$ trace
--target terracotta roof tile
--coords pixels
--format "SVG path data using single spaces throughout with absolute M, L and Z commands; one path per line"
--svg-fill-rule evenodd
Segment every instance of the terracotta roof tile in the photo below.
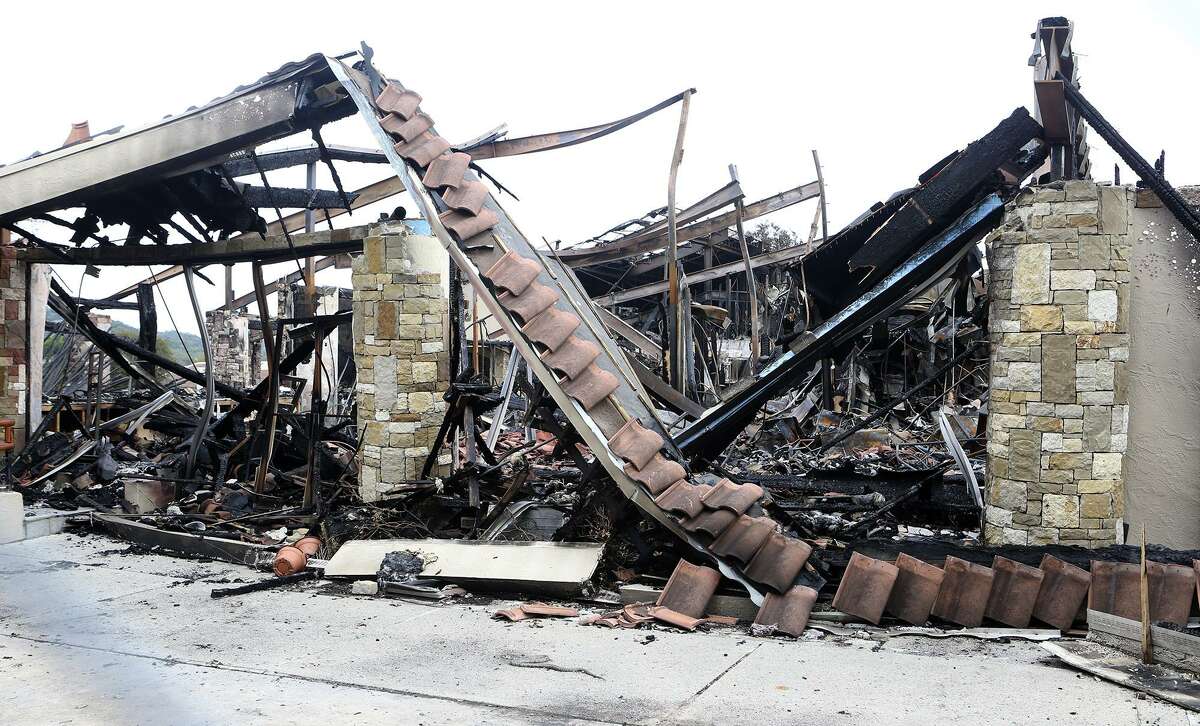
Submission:
M 914 626 L 924 626 L 927 622 L 936 599 L 944 576 L 942 569 L 901 552 L 895 563 L 898 569 L 897 579 L 892 589 L 885 609 L 887 613 Z
M 705 485 L 693 485 L 684 479 L 680 479 L 655 498 L 655 502 L 663 509 L 683 517 L 693 517 L 704 511 L 700 498 L 709 487 Z
M 673 626 L 689 631 L 693 631 L 706 621 L 701 618 L 695 618 L 665 607 L 657 606 L 650 608 L 650 613 L 655 619 Z
M 1140 568 L 1139 564 L 1092 560 L 1091 565 L 1091 583 L 1088 601 L 1088 608 L 1094 610 L 1140 621 Z
M 932 611 L 932 615 L 966 627 L 978 627 L 982 622 L 987 607 L 993 579 L 993 569 L 954 557 L 947 557 L 944 566 L 944 578 Z
M 599 356 L 600 350 L 595 344 L 575 336 L 570 336 L 560 345 L 542 355 L 541 359 L 547 366 L 569 378 L 575 378 L 591 363 Z
M 1147 566 L 1151 616 L 1154 622 L 1166 621 L 1179 625 L 1186 625 L 1192 604 L 1196 597 L 1197 580 L 1192 567 L 1148 561 Z
M 559 300 L 560 296 L 555 289 L 537 282 L 533 282 L 517 295 L 506 292 L 497 297 L 497 301 L 507 310 L 519 319 L 523 326 L 547 310 Z
M 514 251 L 509 251 L 489 269 L 484 274 L 498 289 L 507 291 L 515 295 L 521 294 L 541 274 L 541 267 L 536 261 L 525 258 Z
M 736 521 L 739 515 L 730 510 L 722 509 L 706 509 L 695 517 L 682 521 L 681 526 L 685 529 L 692 532 L 704 532 L 715 538 Z
M 812 547 L 804 541 L 775 532 L 771 534 L 749 562 L 744 574 L 753 581 L 766 585 L 781 593 L 789 590 L 811 555 Z
M 1040 567 L 1044 575 L 1033 613 L 1034 618 L 1064 631 L 1070 629 L 1086 598 L 1090 587 L 1091 575 L 1085 570 L 1046 554 L 1042 559 Z
M 394 131 L 388 130 L 402 142 L 411 142 L 418 139 L 431 130 L 434 124 L 432 118 L 426 113 L 418 111 L 400 125 L 396 126 Z
M 767 593 L 754 621 L 755 625 L 775 627 L 777 631 L 796 637 L 801 636 L 807 624 L 813 606 L 817 597 L 817 590 L 804 586 L 794 586 L 784 595 Z
M 450 149 L 449 143 L 443 138 L 430 132 L 425 132 L 412 140 L 399 142 L 395 146 L 396 152 L 403 158 L 422 168 L 426 167 L 435 159 Z
M 563 391 L 576 400 L 587 410 L 594 408 L 598 403 L 606 398 L 620 386 L 619 380 L 612 374 L 603 370 L 593 363 L 588 366 L 579 376 L 562 385 Z
M 454 188 L 448 190 L 443 193 L 443 200 L 448 207 L 473 214 L 478 214 L 482 209 L 489 195 L 488 188 L 480 181 L 467 181 Z
M 455 188 L 465 183 L 464 176 L 471 161 L 470 155 L 460 152 L 452 152 L 438 157 L 431 162 L 422 180 L 423 185 L 431 189 Z
M 874 624 L 879 623 L 898 575 L 898 568 L 893 564 L 854 552 L 847 566 L 833 600 L 833 607 L 838 610 L 863 619 Z
M 997 555 L 993 562 L 993 581 L 985 614 L 987 618 L 1015 628 L 1026 628 L 1031 620 L 1044 575 L 1041 570 Z
M 755 484 L 737 484 L 727 479 L 722 479 L 705 495 L 704 500 L 705 507 L 725 509 L 738 514 L 746 512 L 750 507 L 764 495 L 761 487 Z
M 460 241 L 469 240 L 490 229 L 498 223 L 499 219 L 497 215 L 489 209 L 484 209 L 477 215 L 469 215 L 453 210 L 446 211 L 439 215 L 440 222 Z
M 375 106 L 381 110 L 399 115 L 403 118 L 407 118 L 417 111 L 422 98 L 419 94 L 413 91 L 403 89 L 399 85 L 389 82 L 375 99 Z
M 550 350 L 554 350 L 562 346 L 571 335 L 581 324 L 579 317 L 574 314 L 551 307 L 542 312 L 532 319 L 522 327 L 522 333 L 531 340 Z
M 609 447 L 613 452 L 638 468 L 644 467 L 656 453 L 662 449 L 664 441 L 657 433 L 642 426 L 636 418 L 630 418 L 608 441 Z
M 770 517 L 751 517 L 741 514 L 709 547 L 710 551 L 720 556 L 733 559 L 744 565 L 750 561 L 758 550 L 775 530 L 775 523 Z
M 686 477 L 686 471 L 682 465 L 658 453 L 645 468 L 639 469 L 628 464 L 624 468 L 627 475 L 645 485 L 652 495 L 659 495 L 675 482 Z
M 719 584 L 721 577 L 720 573 L 715 569 L 690 563 L 681 558 L 655 604 L 694 618 L 703 618 L 707 605 Z

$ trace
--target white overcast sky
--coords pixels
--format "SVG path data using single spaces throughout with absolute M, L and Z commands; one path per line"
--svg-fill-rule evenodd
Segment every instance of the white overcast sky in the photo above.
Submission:
M 678 200 L 685 206 L 727 181 L 727 164 L 736 163 L 749 201 L 815 179 L 810 150 L 819 149 L 827 184 L 831 233 L 917 176 L 936 161 L 991 129 L 1017 106 L 1032 107 L 1031 34 L 1038 18 L 1061 14 L 1073 19 L 1084 92 L 1145 157 L 1167 150 L 1167 176 L 1177 184 L 1200 182 L 1200 147 L 1193 138 L 1199 102 L 1189 80 L 1200 65 L 1200 5 L 1193 2 L 889 2 L 791 3 L 731 2 L 479 3 L 475 2 L 235 3 L 16 3 L 4 9 L 6 31 L 0 45 L 4 115 L 0 160 L 10 162 L 60 145 L 73 121 L 87 119 L 95 132 L 122 124 L 132 127 L 201 104 L 288 62 L 318 52 L 333 54 L 372 44 L 379 69 L 421 93 L 443 136 L 459 142 L 505 122 L 514 136 L 592 125 L 624 116 L 694 86 Z M 665 203 L 668 167 L 678 119 L 677 106 L 599 141 L 555 152 L 485 162 L 485 167 L 521 198 L 503 202 L 528 234 L 573 243 Z M 101 278 L 83 281 L 83 295 L 98 298 L 147 275 L 144 269 L 106 268 Z M 365 146 L 373 143 L 360 120 L 351 117 L 326 129 L 326 142 Z M 162 287 L 180 329 L 195 330 L 181 278 Z M 385 167 L 342 164 L 343 178 L 352 189 L 384 177 Z M 806 235 L 814 202 L 777 214 L 773 221 Z M 1092 133 L 1094 177 L 1110 181 L 1115 155 Z M 222 291 L 200 283 L 205 308 L 221 304 Z M 347 272 L 330 270 L 318 277 L 321 284 L 348 284 Z M 58 269 L 73 291 L 80 282 L 80 267 Z M 237 294 L 249 291 L 248 264 L 234 276 Z M 303 186 L 302 175 L 271 175 L 274 184 Z M 380 210 L 368 209 L 339 224 L 366 223 Z M 291 263 L 270 268 L 276 277 L 296 268 Z M 283 146 L 307 145 L 309 139 L 297 136 Z M 221 268 L 206 268 L 220 284 Z

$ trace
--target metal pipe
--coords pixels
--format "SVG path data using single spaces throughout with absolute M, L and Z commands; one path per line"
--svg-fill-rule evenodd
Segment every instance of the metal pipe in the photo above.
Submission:
M 184 478 L 190 478 L 193 472 L 198 452 L 210 423 L 215 403 L 215 380 L 209 335 L 204 315 L 197 297 L 194 282 L 194 273 L 190 265 L 184 268 L 184 276 L 191 303 L 199 328 L 205 365 L 205 399 L 204 410 L 189 447 L 184 472 Z

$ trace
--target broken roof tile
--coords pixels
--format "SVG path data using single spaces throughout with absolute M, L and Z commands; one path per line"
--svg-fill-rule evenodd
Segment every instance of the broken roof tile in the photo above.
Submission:
M 608 440 L 609 448 L 620 457 L 639 468 L 644 467 L 656 453 L 660 451 L 664 444 L 663 438 L 655 432 L 642 426 L 636 418 L 631 418 Z
M 528 617 L 519 605 L 513 608 L 503 609 L 495 612 L 492 617 L 496 619 L 506 619 L 515 622 L 523 620 Z
M 693 485 L 684 479 L 680 479 L 655 498 L 655 503 L 663 509 L 683 517 L 694 517 L 703 511 L 703 506 L 700 500 L 701 496 L 709 487 L 705 485 Z
M 533 282 L 521 293 L 516 295 L 506 292 L 498 296 L 497 301 L 507 310 L 519 319 L 522 325 L 525 325 L 546 311 L 560 299 L 560 295 L 555 289 L 537 282 Z
M 656 606 L 649 609 L 650 614 L 657 620 L 688 631 L 693 631 L 705 621 L 703 618 L 695 618 L 678 612 L 669 608 L 660 606 Z
M 804 541 L 776 532 L 770 535 L 747 565 L 744 574 L 753 581 L 766 585 L 781 593 L 789 590 L 811 555 L 812 547 Z
M 531 340 L 550 350 L 554 350 L 562 345 L 581 324 L 579 317 L 574 314 L 551 307 L 545 310 L 531 319 L 521 329 L 523 334 Z
M 541 266 L 535 261 L 523 257 L 516 252 L 510 250 L 483 274 L 499 289 L 507 291 L 515 295 L 521 294 L 541 273 Z
M 490 229 L 498 223 L 499 219 L 497 215 L 489 209 L 484 209 L 477 215 L 469 215 L 453 210 L 449 210 L 440 214 L 439 219 L 458 241 L 469 240 Z
M 593 363 L 588 366 L 577 378 L 573 379 L 562 385 L 563 391 L 576 400 L 586 409 L 590 410 L 616 390 L 620 384 L 616 377 Z
M 721 577 L 720 573 L 712 568 L 693 564 L 681 558 L 677 564 L 667 583 L 656 602 L 657 606 L 665 607 L 693 618 L 703 618 L 707 605 L 719 584 Z
M 737 484 L 728 479 L 722 479 L 705 495 L 704 500 L 705 507 L 727 509 L 738 514 L 744 513 L 757 501 L 764 495 L 761 487 L 755 484 Z
M 681 464 L 667 458 L 661 454 L 656 454 L 647 465 L 641 469 L 628 464 L 624 468 L 627 475 L 632 479 L 645 485 L 652 495 L 657 495 L 661 493 L 675 482 L 686 477 L 687 473 L 685 469 Z
M 487 187 L 480 181 L 466 181 L 458 186 L 445 191 L 442 197 L 445 204 L 450 208 L 474 214 L 478 214 L 488 198 L 489 193 Z
M 404 89 L 397 84 L 389 82 L 375 99 L 375 106 L 383 111 L 396 114 L 405 120 L 418 110 L 422 97 L 414 91 Z
M 579 615 L 579 610 L 573 607 L 555 606 L 539 602 L 523 603 L 519 608 L 528 616 L 555 617 L 574 617 Z
M 465 183 L 464 176 L 471 161 L 470 155 L 462 152 L 452 152 L 438 157 L 431 162 L 421 182 L 428 188 L 433 189 L 455 188 Z
M 743 565 L 749 562 L 775 529 L 775 523 L 770 517 L 750 517 L 746 515 L 741 515 L 708 546 L 710 551 L 720 556 L 734 559 Z
M 900 553 L 895 563 L 898 569 L 897 578 L 889 596 L 885 611 L 900 620 L 916 626 L 923 626 L 927 623 L 930 613 L 935 602 L 944 576 L 943 569 L 906 554 Z
M 796 586 L 789 589 L 786 594 L 767 593 L 754 621 L 754 625 L 773 627 L 777 631 L 796 637 L 801 637 L 807 624 L 813 606 L 817 597 L 817 590 L 804 586 Z
M 993 572 L 991 568 L 950 556 L 945 560 L 943 581 L 931 615 L 967 627 L 978 627 L 982 622 L 987 607 L 993 579 Z
M 1089 591 L 1091 574 L 1087 571 L 1046 554 L 1042 559 L 1040 567 L 1044 574 L 1032 617 L 1064 631 L 1070 629 Z
M 995 556 L 992 567 L 994 575 L 988 602 L 985 612 L 986 617 L 1014 628 L 1023 628 L 1027 627 L 1033 614 L 1044 575 L 1042 570 L 999 556 Z
M 586 366 L 593 362 L 599 355 L 600 351 L 598 346 L 577 336 L 571 335 L 562 344 L 548 351 L 541 356 L 542 362 L 554 370 L 572 379 L 578 376 Z
M 682 521 L 681 526 L 686 530 L 693 532 L 704 532 L 715 538 L 719 536 L 724 530 L 736 521 L 739 515 L 730 510 L 722 509 L 706 509 L 695 517 Z
M 875 559 L 853 552 L 833 599 L 833 607 L 840 611 L 863 619 L 877 625 L 881 618 L 898 574 L 898 568 L 891 563 Z

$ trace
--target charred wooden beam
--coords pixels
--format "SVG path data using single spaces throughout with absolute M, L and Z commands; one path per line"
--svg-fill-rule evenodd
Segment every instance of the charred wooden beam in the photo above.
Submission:
M 316 189 L 311 191 L 303 188 L 277 187 L 272 186 L 269 190 L 263 187 L 246 185 L 241 188 L 241 192 L 248 205 L 254 208 L 277 205 L 282 208 L 315 210 L 339 207 L 343 205 L 341 193 L 335 191 Z M 353 191 L 347 194 L 351 203 L 356 195 Z
M 284 235 L 273 235 L 261 239 L 254 236 L 243 236 L 239 238 L 203 244 L 149 245 L 95 248 L 63 249 L 61 256 L 40 248 L 29 248 L 17 252 L 18 259 L 28 262 L 106 266 L 135 266 L 169 264 L 196 265 L 253 261 L 268 263 L 314 256 L 326 256 L 361 251 L 363 239 L 369 234 L 367 225 L 292 235 L 291 247 Z
M 263 170 L 269 171 L 300 166 L 321 161 L 321 150 L 316 146 L 287 149 L 271 152 L 259 153 L 258 158 Z M 332 160 L 365 163 L 388 163 L 385 155 L 377 149 L 362 148 L 333 145 L 327 145 L 328 155 Z M 251 159 L 240 151 L 223 164 L 230 175 L 236 177 L 257 174 L 257 169 Z

